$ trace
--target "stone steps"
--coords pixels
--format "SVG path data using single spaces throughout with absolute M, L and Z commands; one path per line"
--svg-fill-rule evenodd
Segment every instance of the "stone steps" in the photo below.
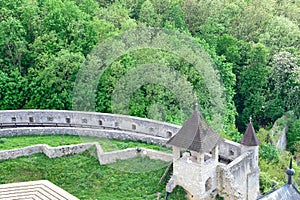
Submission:
M 62 189 L 48 181 L 44 180 L 40 181 L 22 182 L 18 183 L 6 184 L 0 185 L 0 199 L 3 200 L 80 200 Z

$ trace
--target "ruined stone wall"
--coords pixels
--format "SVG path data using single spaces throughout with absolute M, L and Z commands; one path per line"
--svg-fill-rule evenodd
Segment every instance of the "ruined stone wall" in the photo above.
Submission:
M 7 150 L 0 151 L 0 161 L 11 159 L 14 159 L 19 157 L 32 155 L 38 153 L 43 153 L 50 158 L 62 157 L 63 156 L 78 154 L 83 152 L 90 148 L 90 147 L 94 145 L 93 143 L 84 143 L 86 144 L 70 145 L 63 146 L 57 147 L 51 147 L 45 144 L 42 144 L 30 146 L 22 148 Z
M 143 157 L 147 156 L 151 159 L 158 159 L 163 161 L 168 162 L 172 161 L 172 154 L 169 154 L 149 149 L 144 148 L 140 148 L 140 151 L 134 148 L 132 148 L 110 152 L 104 152 L 98 142 L 93 143 L 86 143 L 74 145 L 68 145 L 56 147 L 51 147 L 45 144 L 34 145 L 22 148 L 7 150 L 0 151 L 0 161 L 2 161 L 10 159 L 14 159 L 19 157 L 32 155 L 38 153 L 43 153 L 50 158 L 54 158 L 83 153 L 92 147 L 95 147 L 96 154 L 100 164 L 109 164 L 117 161 L 118 160 L 124 160 L 137 157 L 138 155 Z
M 172 160 L 172 154 L 169 154 L 153 150 L 150 149 L 140 148 L 140 152 L 138 152 L 136 148 L 128 148 L 128 149 L 110 152 L 106 152 L 102 154 L 99 156 L 99 160 L 101 164 L 107 164 L 115 162 L 118 160 L 124 160 L 137 157 L 140 156 L 144 157 L 147 156 L 151 159 L 161 160 L 167 162 L 173 161 Z
M 208 159 L 205 163 L 199 164 L 200 163 L 187 162 L 182 158 L 177 160 L 173 163 L 173 167 L 174 171 L 173 172 L 175 184 L 182 186 L 185 190 L 189 192 L 190 194 L 188 198 L 192 200 L 207 199 L 214 199 L 214 192 L 217 187 L 217 181 L 216 172 L 217 162 L 213 159 Z
M 228 140 L 224 140 L 224 142 L 221 142 L 219 145 L 219 155 L 228 159 L 233 160 L 241 155 L 242 149 L 242 145 L 238 143 Z
M 228 165 L 219 165 L 218 174 L 218 178 L 220 181 L 218 188 L 222 196 L 226 199 L 240 200 L 241 199 L 249 200 L 253 200 L 257 198 L 258 187 L 259 185 L 258 181 L 259 171 L 253 165 L 253 151 L 247 151 L 238 157 Z

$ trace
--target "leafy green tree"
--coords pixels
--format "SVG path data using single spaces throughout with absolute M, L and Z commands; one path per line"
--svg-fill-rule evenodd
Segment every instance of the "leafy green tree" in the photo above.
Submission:
M 270 22 L 266 28 L 266 31 L 259 36 L 259 41 L 269 47 L 271 51 L 271 55 L 273 55 L 280 52 L 281 51 L 285 51 L 289 49 L 296 49 L 298 52 L 300 49 L 300 30 L 298 25 L 291 21 L 287 18 L 283 16 L 277 16 L 270 18 Z
M 158 14 L 151 1 L 149 0 L 147 0 L 142 4 L 141 9 L 139 15 L 139 21 L 146 24 L 148 26 L 155 27 L 159 27 L 161 23 L 161 19 Z
M 267 95 L 267 82 L 269 75 L 269 69 L 267 65 L 268 51 L 263 44 L 256 44 L 252 46 L 251 50 L 249 53 L 249 57 L 248 66 L 245 66 L 241 72 L 238 78 L 237 89 L 237 93 L 235 97 L 235 100 L 239 114 L 237 118 L 237 125 L 243 132 L 249 120 L 249 117 L 252 116 L 255 126 L 258 127 L 258 124 L 265 124 L 264 117 L 264 108 Z
M 19 72 L 17 71 L 10 72 L 10 74 L 9 75 L 1 71 L 0 72 L 0 109 L 2 110 L 6 110 L 21 109 L 24 105 L 28 96 L 27 79 L 21 76 Z
M 287 17 L 290 21 L 292 21 L 296 24 L 300 24 L 300 14 L 299 16 L 300 10 L 300 4 L 299 0 L 277 0 L 276 3 L 275 7 L 275 11 L 278 16 L 283 16 Z
M 231 34 L 238 38 L 248 42 L 251 41 L 258 43 L 260 34 L 266 32 L 266 27 L 269 22 L 269 20 L 272 16 L 272 11 L 274 6 L 272 1 L 266 0 L 253 0 L 251 1 L 235 1 L 235 3 L 239 9 L 234 17 L 234 21 L 232 21 L 230 29 L 228 26 L 227 28 Z M 232 17 L 229 18 L 232 20 Z
M 80 53 L 72 53 L 66 50 L 62 50 L 52 61 L 48 63 L 44 69 L 37 71 L 31 70 L 29 75 L 33 77 L 29 85 L 30 89 L 30 98 L 27 103 L 25 107 L 28 108 L 51 109 L 71 109 L 72 103 L 72 97 L 71 95 L 73 87 L 77 72 L 84 60 L 84 56 Z
M 287 147 L 293 154 L 297 152 L 300 153 L 300 119 L 299 119 L 295 121 L 290 125 L 287 135 Z
M 120 30 L 125 30 L 130 29 L 136 27 L 136 21 L 130 18 L 130 10 L 128 9 L 123 5 L 119 3 L 113 3 L 113 4 L 109 6 L 106 8 L 101 8 L 99 12 L 100 18 L 100 19 L 105 21 L 114 26 L 110 28 L 113 30 L 111 31 Z
M 27 51 L 27 44 L 28 44 L 25 38 L 26 36 L 26 31 L 23 26 L 21 22 L 17 19 L 11 16 L 7 18 L 0 21 L 0 55 L 1 53 L 0 62 L 0 66 L 2 70 L 9 71 L 15 67 L 19 70 L 20 73 L 24 72 L 23 71 L 23 57 L 24 55 Z
M 276 106 L 271 102 L 276 102 L 278 103 L 276 107 L 283 112 L 291 110 L 295 111 L 295 114 L 299 116 L 299 102 L 298 100 L 300 96 L 299 89 L 300 84 L 299 79 L 299 72 L 300 70 L 295 57 L 291 53 L 287 52 L 280 52 L 274 56 L 274 65 L 271 72 L 271 79 L 269 84 L 271 90 L 269 100 L 271 103 L 267 108 L 267 110 L 274 108 L 270 106 Z M 275 120 L 277 116 L 266 116 Z M 271 115 L 275 113 L 269 112 Z M 280 113 L 281 115 L 284 113 Z
M 185 16 L 186 23 L 188 26 L 189 31 L 193 34 L 194 33 L 198 30 L 197 29 L 202 22 L 203 24 L 203 19 L 204 21 L 205 17 L 200 17 L 204 15 L 202 13 L 201 4 L 196 0 L 187 0 L 182 3 L 182 8 L 184 12 Z
M 174 5 L 169 9 L 167 17 L 164 23 L 165 23 L 165 27 L 173 29 L 177 29 L 178 30 L 187 32 L 187 24 L 185 22 L 185 17 L 183 11 L 179 5 Z
M 262 158 L 268 161 L 269 162 L 278 163 L 280 157 L 279 150 L 274 147 L 273 145 L 269 144 L 264 144 L 266 145 L 261 145 L 259 150 L 259 154 L 260 158 Z

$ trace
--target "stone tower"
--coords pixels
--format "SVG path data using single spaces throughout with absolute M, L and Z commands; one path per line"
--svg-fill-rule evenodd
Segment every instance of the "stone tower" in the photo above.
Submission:
M 167 143 L 173 146 L 173 175 L 166 187 L 168 193 L 172 192 L 176 185 L 182 186 L 186 190 L 188 199 L 193 200 L 199 200 L 214 199 L 216 188 L 217 190 L 217 176 L 218 156 L 218 144 L 224 139 L 214 132 L 205 120 L 196 107 L 193 113 L 178 132 L 178 133 L 171 138 Z
M 261 143 L 258 139 L 257 137 L 253 126 L 251 117 L 250 116 L 250 121 L 244 134 L 243 138 L 242 138 L 240 143 L 242 144 L 242 151 L 245 152 L 250 151 L 252 156 L 252 161 L 250 166 L 251 170 L 252 173 L 248 174 L 247 177 L 247 186 L 246 190 L 247 194 L 247 199 L 250 200 L 254 200 L 258 198 L 259 194 L 259 176 L 260 172 L 258 164 L 258 156 L 259 146 Z

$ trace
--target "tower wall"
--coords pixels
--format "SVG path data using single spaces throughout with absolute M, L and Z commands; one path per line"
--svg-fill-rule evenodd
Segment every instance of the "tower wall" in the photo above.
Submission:
M 202 163 L 197 163 L 197 161 L 184 156 L 173 163 L 173 173 L 175 180 L 176 184 L 181 186 L 189 193 L 187 198 L 194 200 L 200 200 L 213 199 L 212 196 L 217 187 L 217 183 L 216 172 L 217 162 L 215 159 L 211 158 L 206 161 Z
M 224 199 L 237 200 L 241 200 L 239 199 L 248 200 L 254 200 L 258 198 L 259 194 L 259 170 L 257 166 L 255 166 L 255 153 L 251 150 L 247 150 L 243 154 L 227 165 L 220 165 L 220 168 L 218 178 L 220 182 L 218 185 L 218 189 L 220 190 L 220 194 L 226 198 Z

